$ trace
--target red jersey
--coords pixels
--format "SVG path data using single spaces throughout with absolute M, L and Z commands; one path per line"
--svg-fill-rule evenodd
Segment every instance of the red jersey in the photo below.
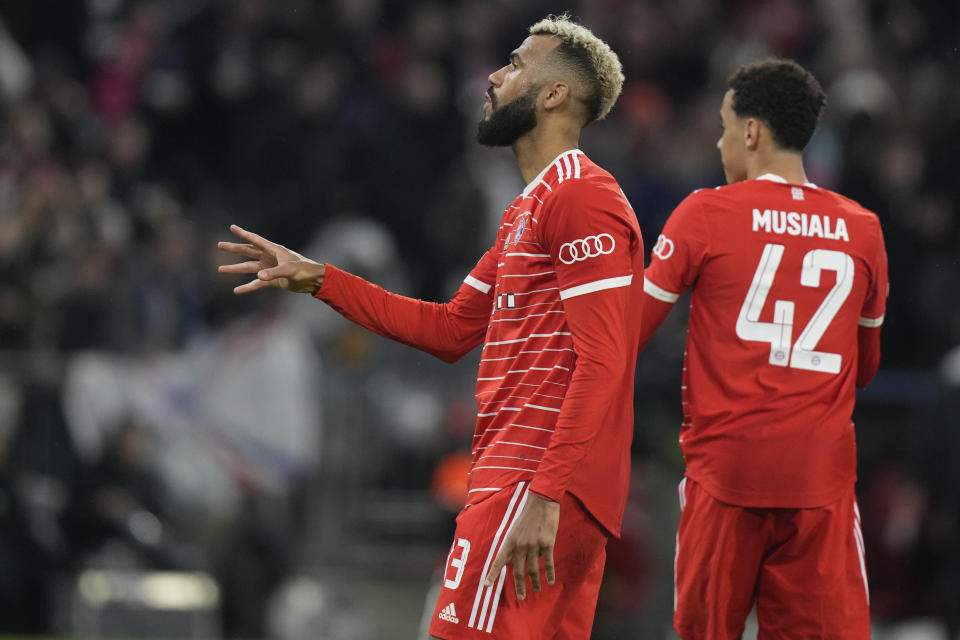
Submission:
M 323 285 L 316 296 L 361 325 L 452 362 L 483 342 L 476 391 L 478 414 L 472 450 L 473 461 L 468 480 L 468 505 L 519 481 L 531 481 L 530 490 L 559 502 L 565 492 L 572 493 L 609 532 L 618 535 L 628 488 L 633 417 L 634 357 L 639 339 L 639 317 L 642 302 L 643 244 L 636 217 L 614 178 L 574 149 L 558 156 L 505 210 L 496 239 L 449 303 L 439 304 L 402 298 L 329 266 Z
M 852 417 L 857 373 L 859 327 L 879 327 L 883 320 L 888 286 L 886 254 L 877 216 L 841 195 L 811 185 L 792 185 L 769 173 L 761 178 L 690 194 L 672 214 L 654 248 L 644 290 L 653 298 L 672 304 L 686 288 L 693 286 L 682 386 L 684 418 L 679 439 L 689 475 L 719 500 L 740 506 L 801 508 L 820 506 L 836 501 L 856 478 L 856 453 Z

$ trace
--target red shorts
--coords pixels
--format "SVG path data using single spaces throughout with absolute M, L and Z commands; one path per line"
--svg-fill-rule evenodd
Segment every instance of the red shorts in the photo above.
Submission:
M 504 567 L 494 585 L 484 588 L 483 581 L 511 525 L 523 506 L 529 482 L 521 482 L 500 491 L 481 502 L 467 507 L 458 516 L 454 542 L 449 553 L 442 587 L 429 630 L 431 635 L 448 640 L 473 638 L 511 640 L 570 639 L 587 640 L 590 636 L 604 565 L 608 534 L 584 509 L 576 499 L 567 494 L 561 502 L 559 527 L 554 549 L 555 583 L 548 585 L 541 569 L 541 592 L 534 592 L 528 578 L 526 600 L 517 601 L 511 566 Z
M 756 605 L 760 640 L 812 638 L 846 640 L 870 640 L 869 598 L 859 513 L 853 488 L 837 502 L 816 509 L 748 508 L 723 503 L 713 498 L 696 482 L 686 477 L 679 486 L 681 514 L 675 560 L 675 629 L 683 640 L 723 640 L 739 638 L 751 608 Z

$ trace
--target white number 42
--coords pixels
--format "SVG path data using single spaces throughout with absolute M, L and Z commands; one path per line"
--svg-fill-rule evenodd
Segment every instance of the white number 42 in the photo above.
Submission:
M 795 302 L 778 299 L 774 305 L 774 322 L 760 322 L 759 318 L 780 263 L 785 246 L 777 244 L 766 244 L 748 292 L 740 311 L 736 326 L 737 336 L 744 340 L 771 343 L 769 364 L 835 374 L 840 373 L 842 356 L 836 353 L 816 351 L 815 348 L 852 289 L 855 268 L 851 256 L 840 251 L 816 249 L 805 254 L 800 278 L 802 286 L 815 287 L 820 286 L 820 275 L 823 270 L 836 272 L 836 281 L 794 344 L 792 340 Z

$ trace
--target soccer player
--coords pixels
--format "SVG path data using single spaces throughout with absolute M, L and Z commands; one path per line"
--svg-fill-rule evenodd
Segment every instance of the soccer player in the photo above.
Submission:
M 678 490 L 682 512 L 675 556 L 675 629 L 684 640 L 739 638 L 751 607 L 756 606 L 761 638 L 829 638 L 852 640 L 869 638 L 869 596 L 859 515 L 855 499 L 856 455 L 852 416 L 856 386 L 866 386 L 877 370 L 888 283 L 884 243 L 877 216 L 854 202 L 808 181 L 801 158 L 827 100 L 815 77 L 791 60 L 771 59 L 743 66 L 731 78 L 720 111 L 723 131 L 718 145 L 728 185 L 694 192 L 674 209 L 655 245 L 645 277 L 641 349 L 685 289 L 693 287 L 681 391 L 684 418 L 679 439 L 687 470 Z
M 634 358 L 638 347 L 644 247 L 636 217 L 616 181 L 577 148 L 582 127 L 608 113 L 622 89 L 623 76 L 617 55 L 587 29 L 563 16 L 540 20 L 502 68 L 491 74 L 476 138 L 486 146 L 512 146 L 526 187 L 504 211 L 498 235 L 449 303 L 438 304 L 398 296 L 327 264 L 319 264 L 236 226 L 230 229 L 246 243 L 219 243 L 220 248 L 250 260 L 219 268 L 222 273 L 257 274 L 256 279 L 235 289 L 240 294 L 272 286 L 313 295 L 363 327 L 453 362 L 482 343 L 476 391 L 478 412 L 468 484 L 468 503 L 460 513 L 430 631 L 434 638 L 571 639 L 590 637 L 608 537 L 619 533 L 628 487 L 631 436 Z

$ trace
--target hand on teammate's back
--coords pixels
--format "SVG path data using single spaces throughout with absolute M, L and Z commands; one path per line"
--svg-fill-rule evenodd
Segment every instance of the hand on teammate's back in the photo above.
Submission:
M 251 259 L 244 262 L 220 266 L 217 271 L 228 274 L 256 274 L 256 279 L 234 288 L 234 294 L 243 294 L 269 287 L 279 288 L 296 293 L 306 293 L 312 295 L 317 292 L 322 285 L 325 273 L 325 266 L 236 225 L 231 225 L 230 229 L 236 236 L 248 242 L 240 243 L 220 241 L 217 246 L 220 250 Z

